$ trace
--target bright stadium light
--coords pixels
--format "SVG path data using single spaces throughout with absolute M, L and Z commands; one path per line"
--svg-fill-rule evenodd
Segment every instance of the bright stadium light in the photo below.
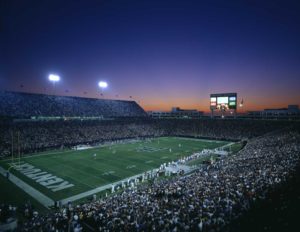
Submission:
M 108 87 L 108 83 L 105 81 L 99 81 L 98 85 L 100 89 L 100 94 L 103 98 L 104 94 L 103 96 L 103 91 Z
M 49 74 L 48 78 L 50 82 L 51 81 L 53 84 L 53 94 L 55 94 L 55 84 L 60 81 L 60 76 L 56 74 Z
M 60 81 L 60 76 L 59 76 L 55 74 L 50 74 L 48 78 L 49 78 L 49 80 L 53 82 L 57 82 Z
M 108 86 L 107 82 L 103 81 L 100 81 L 98 84 L 98 86 L 102 89 L 104 89 L 108 87 Z

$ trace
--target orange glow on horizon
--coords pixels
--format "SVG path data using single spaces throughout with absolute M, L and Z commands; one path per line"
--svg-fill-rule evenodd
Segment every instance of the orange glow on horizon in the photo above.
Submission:
M 144 110 L 147 111 L 171 111 L 172 107 L 179 107 L 182 109 L 195 109 L 199 111 L 208 112 L 210 112 L 210 104 L 208 99 L 207 103 L 201 104 L 187 104 L 183 102 L 172 103 L 166 102 L 156 102 L 155 104 L 146 102 L 145 103 L 141 102 L 139 103 Z M 278 103 L 274 102 L 269 102 L 262 104 L 256 104 L 253 102 L 245 102 L 242 107 L 239 107 L 239 103 L 238 101 L 237 112 L 244 113 L 248 111 L 260 111 L 266 109 L 270 109 L 287 108 L 288 106 L 289 105 L 294 104 L 298 105 L 298 102 L 282 102 Z

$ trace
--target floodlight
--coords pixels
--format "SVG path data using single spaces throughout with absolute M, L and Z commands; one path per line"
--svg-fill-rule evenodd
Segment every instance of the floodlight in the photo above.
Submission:
M 98 84 L 99 87 L 104 89 L 105 88 L 109 87 L 108 86 L 107 82 L 103 81 L 100 81 Z
M 49 76 L 49 80 L 55 82 L 56 82 L 60 80 L 60 77 L 59 76 L 54 74 L 50 74 Z

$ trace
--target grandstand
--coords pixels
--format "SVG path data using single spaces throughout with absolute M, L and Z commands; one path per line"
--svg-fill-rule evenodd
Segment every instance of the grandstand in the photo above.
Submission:
M 146 115 L 145 111 L 134 101 L 112 100 L 89 98 L 62 96 L 39 94 L 16 92 L 0 91 L 0 102 L 1 106 L 0 111 L 0 116 L 19 118 L 50 117 L 66 117 L 70 118 L 79 117 L 93 117 L 106 118 L 129 117 L 145 117 Z
M 158 120 L 146 118 L 132 120 L 124 119 L 108 120 L 110 121 L 100 120 L 82 120 L 30 121 L 19 121 L 2 124 L 0 132 L 1 137 L 0 150 L 2 154 L 9 155 L 12 151 L 12 133 L 16 137 L 18 132 L 21 142 L 21 150 L 22 154 L 32 153 L 62 147 L 68 148 L 80 144 L 97 144 L 102 142 L 133 138 L 169 136 L 177 136 L 224 140 L 239 141 L 258 136 L 273 130 L 283 128 L 292 124 L 291 122 L 242 120 L 213 120 L 209 119 L 193 120 L 178 120 L 174 119 L 166 120 Z
M 265 199 L 285 182 L 289 181 L 299 162 L 299 121 L 227 119 L 150 119 L 139 105 L 133 101 L 121 101 L 10 92 L 1 92 L 0 116 L 9 119 L 0 121 L 0 172 L 4 175 L 10 171 L 10 177 L 0 179 L 10 190 L 13 181 L 17 180 L 23 183 L 23 189 L 29 194 L 29 188 L 40 195 L 31 201 L 45 202 L 46 207 L 56 205 L 55 209 L 47 210 L 47 216 L 40 214 L 30 204 L 22 205 L 26 210 L 21 212 L 25 218 L 25 223 L 20 223 L 20 231 L 39 231 L 54 228 L 60 231 L 75 231 L 76 226 L 80 224 L 87 231 L 219 231 L 224 228 L 230 231 L 236 227 L 234 222 L 254 206 L 256 201 Z M 243 144 L 235 152 L 228 155 L 214 155 L 203 156 L 204 152 L 232 145 Z M 169 167 L 192 166 L 189 176 L 179 172 L 172 177 L 164 175 Z M 13 210 L 1 205 L 1 210 L 13 215 Z M 56 118 L 60 120 L 35 120 L 40 118 Z M 24 191 L 16 198 L 24 200 Z M 75 147 L 85 147 L 90 149 L 71 149 Z M 84 120 L 70 120 L 79 118 Z M 80 198 L 81 194 L 87 198 Z

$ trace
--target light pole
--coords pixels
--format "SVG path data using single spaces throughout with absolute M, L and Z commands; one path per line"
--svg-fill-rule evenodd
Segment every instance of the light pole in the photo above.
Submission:
M 51 74 L 48 76 L 49 82 L 50 80 L 53 84 L 53 96 L 55 92 L 55 83 L 60 81 L 60 76 L 55 74 Z
M 106 81 L 99 81 L 98 85 L 100 89 L 100 95 L 103 96 L 103 93 L 102 93 L 104 89 L 105 89 L 109 86 L 108 85 Z

